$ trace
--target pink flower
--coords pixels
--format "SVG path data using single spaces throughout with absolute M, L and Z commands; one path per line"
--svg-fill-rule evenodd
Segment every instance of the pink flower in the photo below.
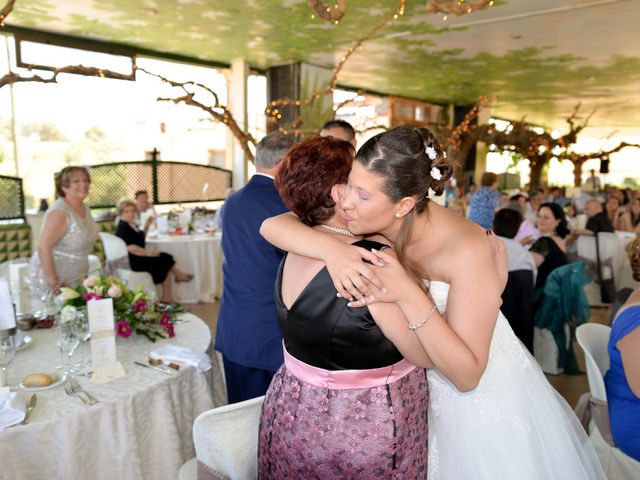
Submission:
M 93 300 L 91 299 L 99 300 L 103 298 L 103 297 L 94 293 L 88 292 L 83 295 L 83 297 L 86 301 Z
M 133 310 L 134 312 L 138 312 L 142 314 L 146 313 L 147 307 L 147 302 L 144 300 L 138 300 L 135 304 Z
M 108 290 L 107 294 L 111 297 L 114 298 L 118 298 L 122 296 L 122 292 L 121 288 L 117 285 L 112 285 Z
M 163 312 L 160 318 L 160 324 L 164 326 L 165 325 L 168 323 L 171 323 L 171 319 L 169 313 L 167 312 Z
M 167 332 L 169 338 L 171 338 L 175 337 L 174 325 L 173 324 L 171 321 L 167 321 L 166 323 L 161 323 L 163 327 Z
M 128 323 L 124 320 L 121 320 L 116 323 L 116 329 L 117 335 L 123 337 L 123 338 L 127 338 L 132 334 L 133 330 Z
M 83 282 L 83 286 L 88 289 L 89 288 L 93 287 L 97 284 L 98 280 L 99 279 L 95 276 L 88 276 Z

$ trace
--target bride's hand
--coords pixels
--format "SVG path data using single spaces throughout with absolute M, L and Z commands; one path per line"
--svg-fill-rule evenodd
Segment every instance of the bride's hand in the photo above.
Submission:
M 372 268 L 377 276 L 383 283 L 389 287 L 382 290 L 372 286 L 373 295 L 366 298 L 366 304 L 381 303 L 397 303 L 414 294 L 419 293 L 419 287 L 414 280 L 395 257 L 389 253 L 382 251 L 373 250 L 372 253 L 377 257 Z M 362 302 L 353 301 L 348 304 L 351 307 L 363 306 Z
M 376 255 L 363 248 L 336 242 L 331 242 L 330 250 L 323 260 L 332 279 L 339 296 L 355 301 L 361 302 L 374 294 L 372 287 L 379 291 L 386 291 L 385 285 L 370 266 L 362 260 L 366 260 L 374 264 L 381 264 Z

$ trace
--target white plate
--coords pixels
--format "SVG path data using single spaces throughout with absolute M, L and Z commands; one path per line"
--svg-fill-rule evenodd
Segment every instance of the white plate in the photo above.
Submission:
M 30 335 L 26 335 L 24 336 L 23 336 L 20 343 L 16 346 L 16 350 L 21 350 L 27 347 L 32 343 L 33 339 Z
M 25 386 L 23 382 L 19 383 L 19 388 L 25 391 L 32 392 L 42 391 L 54 388 L 62 384 L 66 379 L 66 375 L 60 375 L 56 373 L 50 373 L 44 372 L 57 379 L 49 385 L 45 386 L 36 386 L 28 387 L 30 386 Z

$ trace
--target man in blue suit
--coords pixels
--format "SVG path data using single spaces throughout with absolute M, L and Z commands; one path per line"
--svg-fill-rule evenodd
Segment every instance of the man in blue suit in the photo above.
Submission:
M 282 337 L 275 314 L 274 287 L 279 265 L 284 253 L 264 240 L 258 231 L 264 219 L 288 211 L 274 187 L 274 178 L 280 166 L 280 162 L 295 141 L 293 136 L 273 132 L 262 139 L 257 146 L 255 159 L 256 173 L 245 186 L 227 200 L 221 213 L 222 237 L 222 248 L 224 253 L 223 274 L 223 292 L 217 326 L 215 345 L 216 350 L 222 352 L 229 403 L 235 403 L 262 395 L 266 392 L 273 376 L 283 362 Z

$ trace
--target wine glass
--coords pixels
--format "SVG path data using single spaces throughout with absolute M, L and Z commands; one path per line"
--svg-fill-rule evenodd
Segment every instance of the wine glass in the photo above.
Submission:
M 87 349 L 87 344 L 91 336 L 89 321 L 87 312 L 81 309 L 76 312 L 76 327 L 79 339 L 82 343 L 82 360 L 76 367 L 80 367 L 79 371 L 81 375 L 87 375 L 91 373 L 91 363 Z
M 79 344 L 80 340 L 77 328 L 77 322 L 71 320 L 67 321 L 60 321 L 56 328 L 57 345 L 63 355 L 63 368 L 65 376 L 69 376 L 72 372 L 70 365 L 70 359 L 73 353 Z
M 0 338 L 0 386 L 9 386 L 8 377 L 8 367 L 14 357 L 16 350 L 15 342 L 13 336 L 8 335 L 8 331 L 4 333 L 6 334 Z

